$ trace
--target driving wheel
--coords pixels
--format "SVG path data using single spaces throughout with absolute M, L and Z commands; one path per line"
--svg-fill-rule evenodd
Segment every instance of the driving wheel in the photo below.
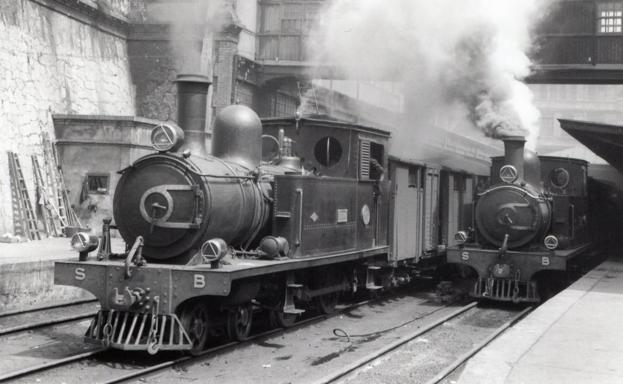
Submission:
M 205 347 L 208 338 L 209 318 L 207 307 L 201 303 L 195 302 L 191 302 L 184 306 L 181 313 L 181 323 L 190 339 L 192 346 L 189 352 L 193 355 L 199 354 Z
M 247 304 L 233 308 L 228 314 L 227 329 L 230 339 L 239 341 L 243 341 L 249 338 L 252 322 L 253 312 L 253 308 L 251 304 Z

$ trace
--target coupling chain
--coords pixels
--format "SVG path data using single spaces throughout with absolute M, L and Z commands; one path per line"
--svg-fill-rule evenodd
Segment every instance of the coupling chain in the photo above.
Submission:
M 488 277 L 487 280 L 485 287 L 485 290 L 483 294 L 483 297 L 490 297 L 493 290 L 493 287 L 495 280 L 493 277 Z
M 519 289 L 520 271 L 518 268 L 515 273 L 514 286 L 513 292 L 513 296 L 512 299 L 514 303 L 518 302 Z
M 148 353 L 153 354 L 157 353 L 160 348 L 161 347 L 159 343 L 158 332 L 159 319 L 158 315 L 159 311 L 159 296 L 155 296 L 153 299 L 154 303 L 151 310 L 151 325 L 147 343 L 147 349 Z
M 113 336 L 112 321 L 113 310 L 110 310 L 108 313 L 107 319 L 105 324 L 102 330 L 103 337 L 102 339 L 102 343 L 105 348 L 107 348 L 110 346 L 112 337 Z

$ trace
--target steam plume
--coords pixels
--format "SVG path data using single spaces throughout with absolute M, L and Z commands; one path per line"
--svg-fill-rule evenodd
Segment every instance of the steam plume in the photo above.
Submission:
M 533 104 L 531 92 L 521 80 L 529 74 L 530 62 L 525 53 L 530 47 L 530 28 L 540 4 L 540 0 L 394 0 L 390 2 L 378 0 L 332 0 L 322 13 L 309 47 L 311 56 L 316 62 L 339 66 L 350 79 L 388 79 L 404 83 L 406 125 L 429 125 L 441 115 L 466 122 L 455 122 L 454 127 L 476 126 L 487 136 L 495 138 L 510 134 L 527 136 L 530 146 L 534 147 L 538 132 L 539 113 Z
M 231 20 L 234 13 L 226 7 L 224 0 L 183 0 L 174 3 L 160 2 L 154 2 L 149 4 L 148 12 L 150 17 L 169 26 L 171 45 L 176 62 L 178 73 L 195 73 L 199 72 L 211 75 L 211 61 L 212 41 L 211 34 L 218 31 Z

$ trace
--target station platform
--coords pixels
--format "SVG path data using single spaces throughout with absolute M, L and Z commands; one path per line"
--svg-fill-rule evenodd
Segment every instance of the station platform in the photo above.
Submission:
M 623 383 L 623 297 L 623 257 L 611 257 L 563 291 L 537 308 L 521 321 L 474 356 L 454 379 L 457 384 L 495 384 L 546 383 L 550 384 L 587 383 Z
M 54 286 L 53 279 L 54 261 L 77 259 L 79 254 L 70 247 L 70 238 L 51 238 L 21 243 L 0 243 L 0 314 L 10 312 L 84 299 L 95 298 L 89 293 L 74 287 Z M 113 238 L 111 244 L 113 251 L 117 252 L 123 249 L 123 243 L 121 239 Z M 96 252 L 92 252 L 89 257 L 95 257 Z

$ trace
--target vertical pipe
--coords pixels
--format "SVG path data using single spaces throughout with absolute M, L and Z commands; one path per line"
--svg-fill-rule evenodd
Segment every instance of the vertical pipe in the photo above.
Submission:
M 176 79 L 178 93 L 177 114 L 177 122 L 184 132 L 184 142 L 181 150 L 190 149 L 191 153 L 203 156 L 207 155 L 206 142 L 206 124 L 207 102 L 208 91 L 211 84 L 210 80 L 206 76 L 181 74 Z
M 518 180 L 524 180 L 524 154 L 525 138 L 521 136 L 508 136 L 503 138 L 505 150 L 505 165 L 511 165 L 517 170 Z

